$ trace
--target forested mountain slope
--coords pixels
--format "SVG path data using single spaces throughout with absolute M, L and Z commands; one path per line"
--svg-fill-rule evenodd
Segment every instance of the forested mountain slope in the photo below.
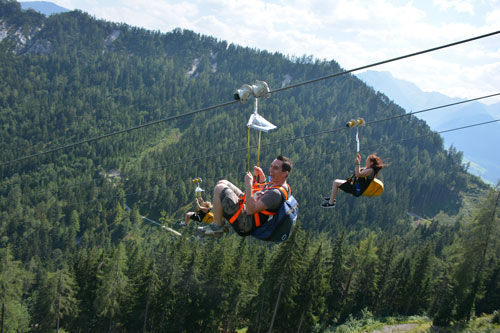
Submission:
M 76 12 L 46 18 L 30 11 L 3 22 L 6 31 L 14 31 L 17 21 L 34 22 L 29 29 L 23 24 L 22 28 L 31 33 L 24 44 L 17 40 L 19 32 L 4 39 L 2 113 L 6 130 L 2 132 L 2 143 L 9 148 L 3 152 L 3 161 L 122 129 L 227 101 L 242 83 L 264 80 L 273 88 L 290 82 L 299 82 L 343 70 L 335 62 L 313 62 L 305 58 L 292 61 L 280 55 L 242 48 L 189 32 L 178 30 L 166 35 L 94 20 L 85 14 Z M 264 136 L 264 144 L 291 139 L 287 142 L 268 146 L 261 159 L 266 162 L 279 151 L 299 162 L 291 180 L 302 202 L 312 201 L 330 190 L 323 182 L 325 177 L 347 177 L 353 164 L 354 132 L 339 131 L 302 139 L 293 139 L 343 126 L 350 118 L 362 117 L 369 121 L 391 117 L 405 112 L 396 105 L 386 103 L 383 96 L 376 94 L 354 77 L 347 75 L 335 79 L 300 87 L 277 94 L 261 102 L 260 112 L 280 128 Z M 391 168 L 383 174 L 388 190 L 382 199 L 388 208 L 383 220 L 404 214 L 408 208 L 422 214 L 432 215 L 442 210 L 455 213 L 459 205 L 459 192 L 465 189 L 465 175 L 458 152 L 444 152 L 440 137 L 431 134 L 426 124 L 412 117 L 383 122 L 361 129 L 362 148 L 365 154 L 375 151 L 392 162 Z M 70 159 L 89 156 L 97 168 L 117 168 L 123 172 L 134 166 L 126 160 L 134 154 L 139 155 L 147 145 L 156 145 L 175 128 L 180 130 L 177 145 L 160 144 L 162 150 L 155 149 L 155 159 L 136 164 L 135 168 L 153 167 L 237 148 L 245 148 L 246 140 L 245 125 L 253 106 L 249 103 L 150 127 L 82 147 L 11 166 L 10 174 L 50 162 L 59 167 L 72 168 L 71 163 L 58 163 L 57 159 L 73 155 Z M 129 180 L 133 184 L 132 191 L 184 181 L 193 176 L 200 176 L 208 179 L 232 172 L 245 170 L 246 156 L 244 151 L 239 155 L 198 161 L 189 166 L 141 172 Z M 163 196 L 145 199 L 158 202 L 157 207 L 171 202 L 165 198 L 168 191 L 163 191 Z M 350 202 L 337 211 L 343 217 L 350 209 Z M 429 137 L 398 143 L 392 142 L 423 135 Z M 365 202 L 377 206 L 379 199 Z M 145 182 L 143 178 L 156 177 L 152 182 Z M 396 212 L 391 209 L 391 203 L 398 207 Z M 142 158 L 151 159 L 151 155 L 145 154 Z M 185 199 L 182 194 L 173 197 Z
M 363 156 L 376 151 L 390 166 L 380 173 L 387 189 L 378 198 L 356 198 L 340 193 L 336 209 L 320 209 L 321 197 L 329 193 L 333 179 L 348 177 L 354 165 L 355 131 L 345 128 L 346 121 L 362 116 L 367 122 L 402 115 L 406 112 L 350 74 L 278 92 L 259 102 L 259 113 L 279 127 L 262 135 L 261 165 L 265 168 L 278 153 L 291 157 L 295 164 L 289 180 L 300 206 L 299 225 L 291 240 L 277 247 L 232 235 L 214 242 L 198 242 L 189 237 L 192 228 L 184 231 L 180 240 L 141 220 L 139 213 L 169 223 L 181 220 L 186 209 L 191 209 L 195 189 L 190 179 L 201 176 L 208 200 L 216 180 L 226 178 L 241 186 L 247 166 L 247 121 L 253 110 L 252 100 L 188 115 L 182 115 L 233 100 L 234 89 L 261 79 L 274 89 L 343 71 L 335 61 L 314 61 L 309 57 L 295 58 L 242 47 L 180 29 L 164 34 L 94 19 L 85 13 L 74 11 L 45 17 L 33 11 L 22 11 L 16 1 L 0 0 L 0 157 L 2 177 L 0 184 L 0 243 L 4 286 L 22 285 L 15 293 L 1 295 L 8 308 L 7 324 L 14 328 L 53 328 L 58 316 L 70 331 L 122 328 L 135 332 L 140 326 L 152 331 L 228 330 L 246 325 L 251 332 L 274 324 L 277 331 L 331 325 L 366 307 L 380 315 L 433 313 L 449 319 L 456 313 L 440 307 L 453 295 L 459 308 L 471 293 L 455 295 L 442 288 L 443 280 L 454 278 L 446 263 L 461 224 L 471 225 L 477 203 L 485 200 L 487 187 L 464 170 L 460 152 L 444 150 L 441 138 L 415 117 L 400 117 L 359 128 Z M 163 119 L 157 124 L 12 163 L 11 160 Z M 477 269 L 493 283 L 491 298 L 481 297 L 483 303 L 499 295 L 495 283 L 498 254 L 487 252 L 489 262 Z M 428 227 L 425 223 L 415 228 L 408 213 L 431 217 L 440 213 Z M 271 319 L 278 284 L 284 291 L 275 323 Z M 251 131 L 251 161 L 256 161 L 257 132 Z M 65 301 L 62 313 L 47 304 L 63 295 Z M 397 282 L 402 288 L 397 296 L 388 291 Z M 473 278 L 458 282 L 470 286 L 479 280 Z M 493 193 L 484 205 L 493 207 Z M 134 208 L 130 214 L 125 210 L 125 203 Z M 493 311 L 486 302 L 483 311 Z M 21 285 L 13 276 L 23 277 Z M 465 191 L 470 199 L 463 201 Z

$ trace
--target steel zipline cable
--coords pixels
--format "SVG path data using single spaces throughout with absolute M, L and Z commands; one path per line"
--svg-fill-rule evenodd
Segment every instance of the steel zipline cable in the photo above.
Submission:
M 374 63 L 367 65 L 355 68 L 345 71 L 337 73 L 324 76 L 288 86 L 273 90 L 269 92 L 273 93 L 293 88 L 323 80 L 336 77 L 369 68 L 396 61 L 411 57 L 428 53 L 450 47 L 473 41 L 484 38 L 492 36 L 500 33 L 500 31 L 496 31 L 490 33 L 455 42 L 440 46 L 428 49 L 405 55 Z
M 36 157 L 81 145 L 83 144 L 92 142 L 120 134 L 147 127 L 158 124 L 164 122 L 178 119 L 184 117 L 211 110 L 237 103 L 239 101 L 232 101 L 192 111 L 182 114 L 161 119 L 140 125 L 125 129 L 113 132 L 99 136 L 80 141 L 75 143 L 65 145 L 30 155 L 28 155 L 9 161 L 0 163 L 0 167 L 17 162 Z
M 481 126 L 497 122 L 500 122 L 500 119 L 494 119 L 494 120 L 477 123 L 454 128 L 440 131 L 436 132 L 431 132 L 427 134 L 408 138 L 404 138 L 387 142 L 372 145 L 364 148 L 367 149 L 373 149 L 388 145 L 400 143 L 408 141 L 422 139 L 434 135 L 461 130 L 474 127 Z M 122 195 L 118 195 L 107 197 L 95 199 L 83 202 L 76 202 L 67 204 L 66 207 L 70 206 L 81 205 L 85 205 L 106 200 L 109 200 L 118 198 L 148 193 L 155 191 L 159 191 L 178 188 L 180 184 L 175 185 L 167 186 L 161 188 L 141 191 L 126 193 Z M 326 158 L 323 156 L 303 160 L 299 160 L 294 162 L 295 167 L 297 164 L 306 163 L 310 161 Z M 337 153 L 342 154 L 352 153 L 352 150 L 347 150 L 343 151 Z M 217 180 L 222 178 L 217 176 L 216 178 L 206 179 L 209 180 Z M 243 174 L 247 171 L 241 171 L 240 172 L 236 172 L 233 174 Z
M 500 122 L 500 119 L 496 119 L 494 120 L 488 121 L 464 126 L 441 131 L 437 132 L 433 132 L 423 135 L 409 138 L 405 138 L 397 140 L 387 142 L 373 145 L 367 148 L 373 149 L 382 146 L 399 143 L 412 140 L 416 140 L 420 139 L 434 135 L 475 127 L 485 125 L 496 122 Z M 90 204 L 107 200 L 118 199 L 124 197 L 135 195 L 138 195 L 151 192 L 156 190 L 160 191 L 178 188 L 181 185 L 179 184 L 174 185 L 151 190 L 139 191 L 131 193 L 126 193 L 122 195 L 118 195 L 107 197 L 90 200 L 83 202 L 75 202 L 66 204 L 65 207 L 69 207 L 81 205 L 85 205 L 86 206 Z M 317 160 L 326 157 L 322 156 L 323 157 L 312 158 L 305 160 L 294 161 L 295 165 L 302 163 L 306 163 L 310 161 Z M 338 153 L 343 154 L 351 153 L 353 150 L 348 150 L 344 151 Z M 237 175 L 244 172 L 236 172 Z M 220 179 L 219 177 L 216 179 Z
M 32 158 L 37 157 L 51 153 L 107 138 L 113 136 L 124 133 L 158 124 L 164 122 L 174 120 L 183 117 L 215 109 L 238 103 L 239 102 L 236 100 L 231 101 L 193 111 L 178 115 L 161 119 L 133 127 L 113 132 L 74 143 L 65 145 L 44 151 L 21 157 L 8 161 L 0 163 L 0 167 Z M 428 53 L 450 47 L 466 43 L 500 34 L 500 31 L 495 31 L 493 32 L 455 42 L 432 48 L 409 54 L 374 63 L 348 70 L 302 82 L 270 91 L 270 93 L 274 93 L 293 88 L 340 76 L 361 70 L 400 60 L 411 57 Z
M 140 170 L 123 173 L 119 177 L 127 177 L 132 175 L 154 170 L 159 170 L 174 166 L 181 164 L 182 165 L 190 164 L 200 160 L 207 160 L 225 155 L 227 155 L 246 151 L 249 147 L 242 147 L 232 150 L 193 158 L 186 160 L 178 161 L 154 167 L 141 169 Z M 500 96 L 500 93 L 496 93 L 466 100 L 452 103 L 403 114 L 398 115 L 366 122 L 366 125 L 369 125 L 423 113 L 458 105 L 493 97 Z M 327 134 L 343 130 L 348 130 L 347 126 L 344 126 L 318 132 L 306 134 L 297 137 L 285 138 L 281 140 L 271 142 L 261 145 L 261 147 L 266 147 L 291 141 L 308 138 L 320 135 Z M 56 188 L 27 193 L 32 195 L 53 192 L 63 189 L 101 180 L 102 181 L 114 177 L 101 177 L 103 178 L 89 180 L 62 186 Z M 249 148 L 257 148 L 255 145 Z M 431 136 L 434 132 L 430 134 Z

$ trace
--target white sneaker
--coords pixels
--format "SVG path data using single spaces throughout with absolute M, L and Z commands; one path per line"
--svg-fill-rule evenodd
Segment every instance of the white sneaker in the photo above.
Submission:
M 215 237 L 222 237 L 224 232 L 222 227 L 220 227 L 212 222 L 208 225 L 203 227 L 199 227 L 197 228 L 197 232 L 204 236 Z

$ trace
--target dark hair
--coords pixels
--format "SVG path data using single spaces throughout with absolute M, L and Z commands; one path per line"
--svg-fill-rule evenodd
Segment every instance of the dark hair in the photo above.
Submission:
M 388 165 L 383 163 L 380 157 L 378 157 L 375 153 L 370 155 L 369 154 L 368 158 L 370 162 L 370 166 L 375 172 L 375 176 L 377 176 L 377 175 L 380 170 Z
M 287 171 L 290 172 L 293 166 L 292 162 L 289 158 L 284 156 L 280 154 L 280 155 L 277 156 L 276 159 L 281 161 L 283 162 L 282 166 L 282 170 L 283 172 Z

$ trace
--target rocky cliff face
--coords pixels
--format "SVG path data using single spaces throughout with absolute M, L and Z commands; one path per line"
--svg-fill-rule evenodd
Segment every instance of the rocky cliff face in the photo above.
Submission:
M 9 41 L 11 42 L 10 49 L 17 55 L 28 53 L 33 53 L 38 54 L 51 52 L 52 48 L 50 41 L 39 39 L 36 38 L 37 34 L 43 29 L 43 24 L 36 26 L 17 26 L 14 24 L 10 24 L 4 19 L 0 19 L 0 42 Z

